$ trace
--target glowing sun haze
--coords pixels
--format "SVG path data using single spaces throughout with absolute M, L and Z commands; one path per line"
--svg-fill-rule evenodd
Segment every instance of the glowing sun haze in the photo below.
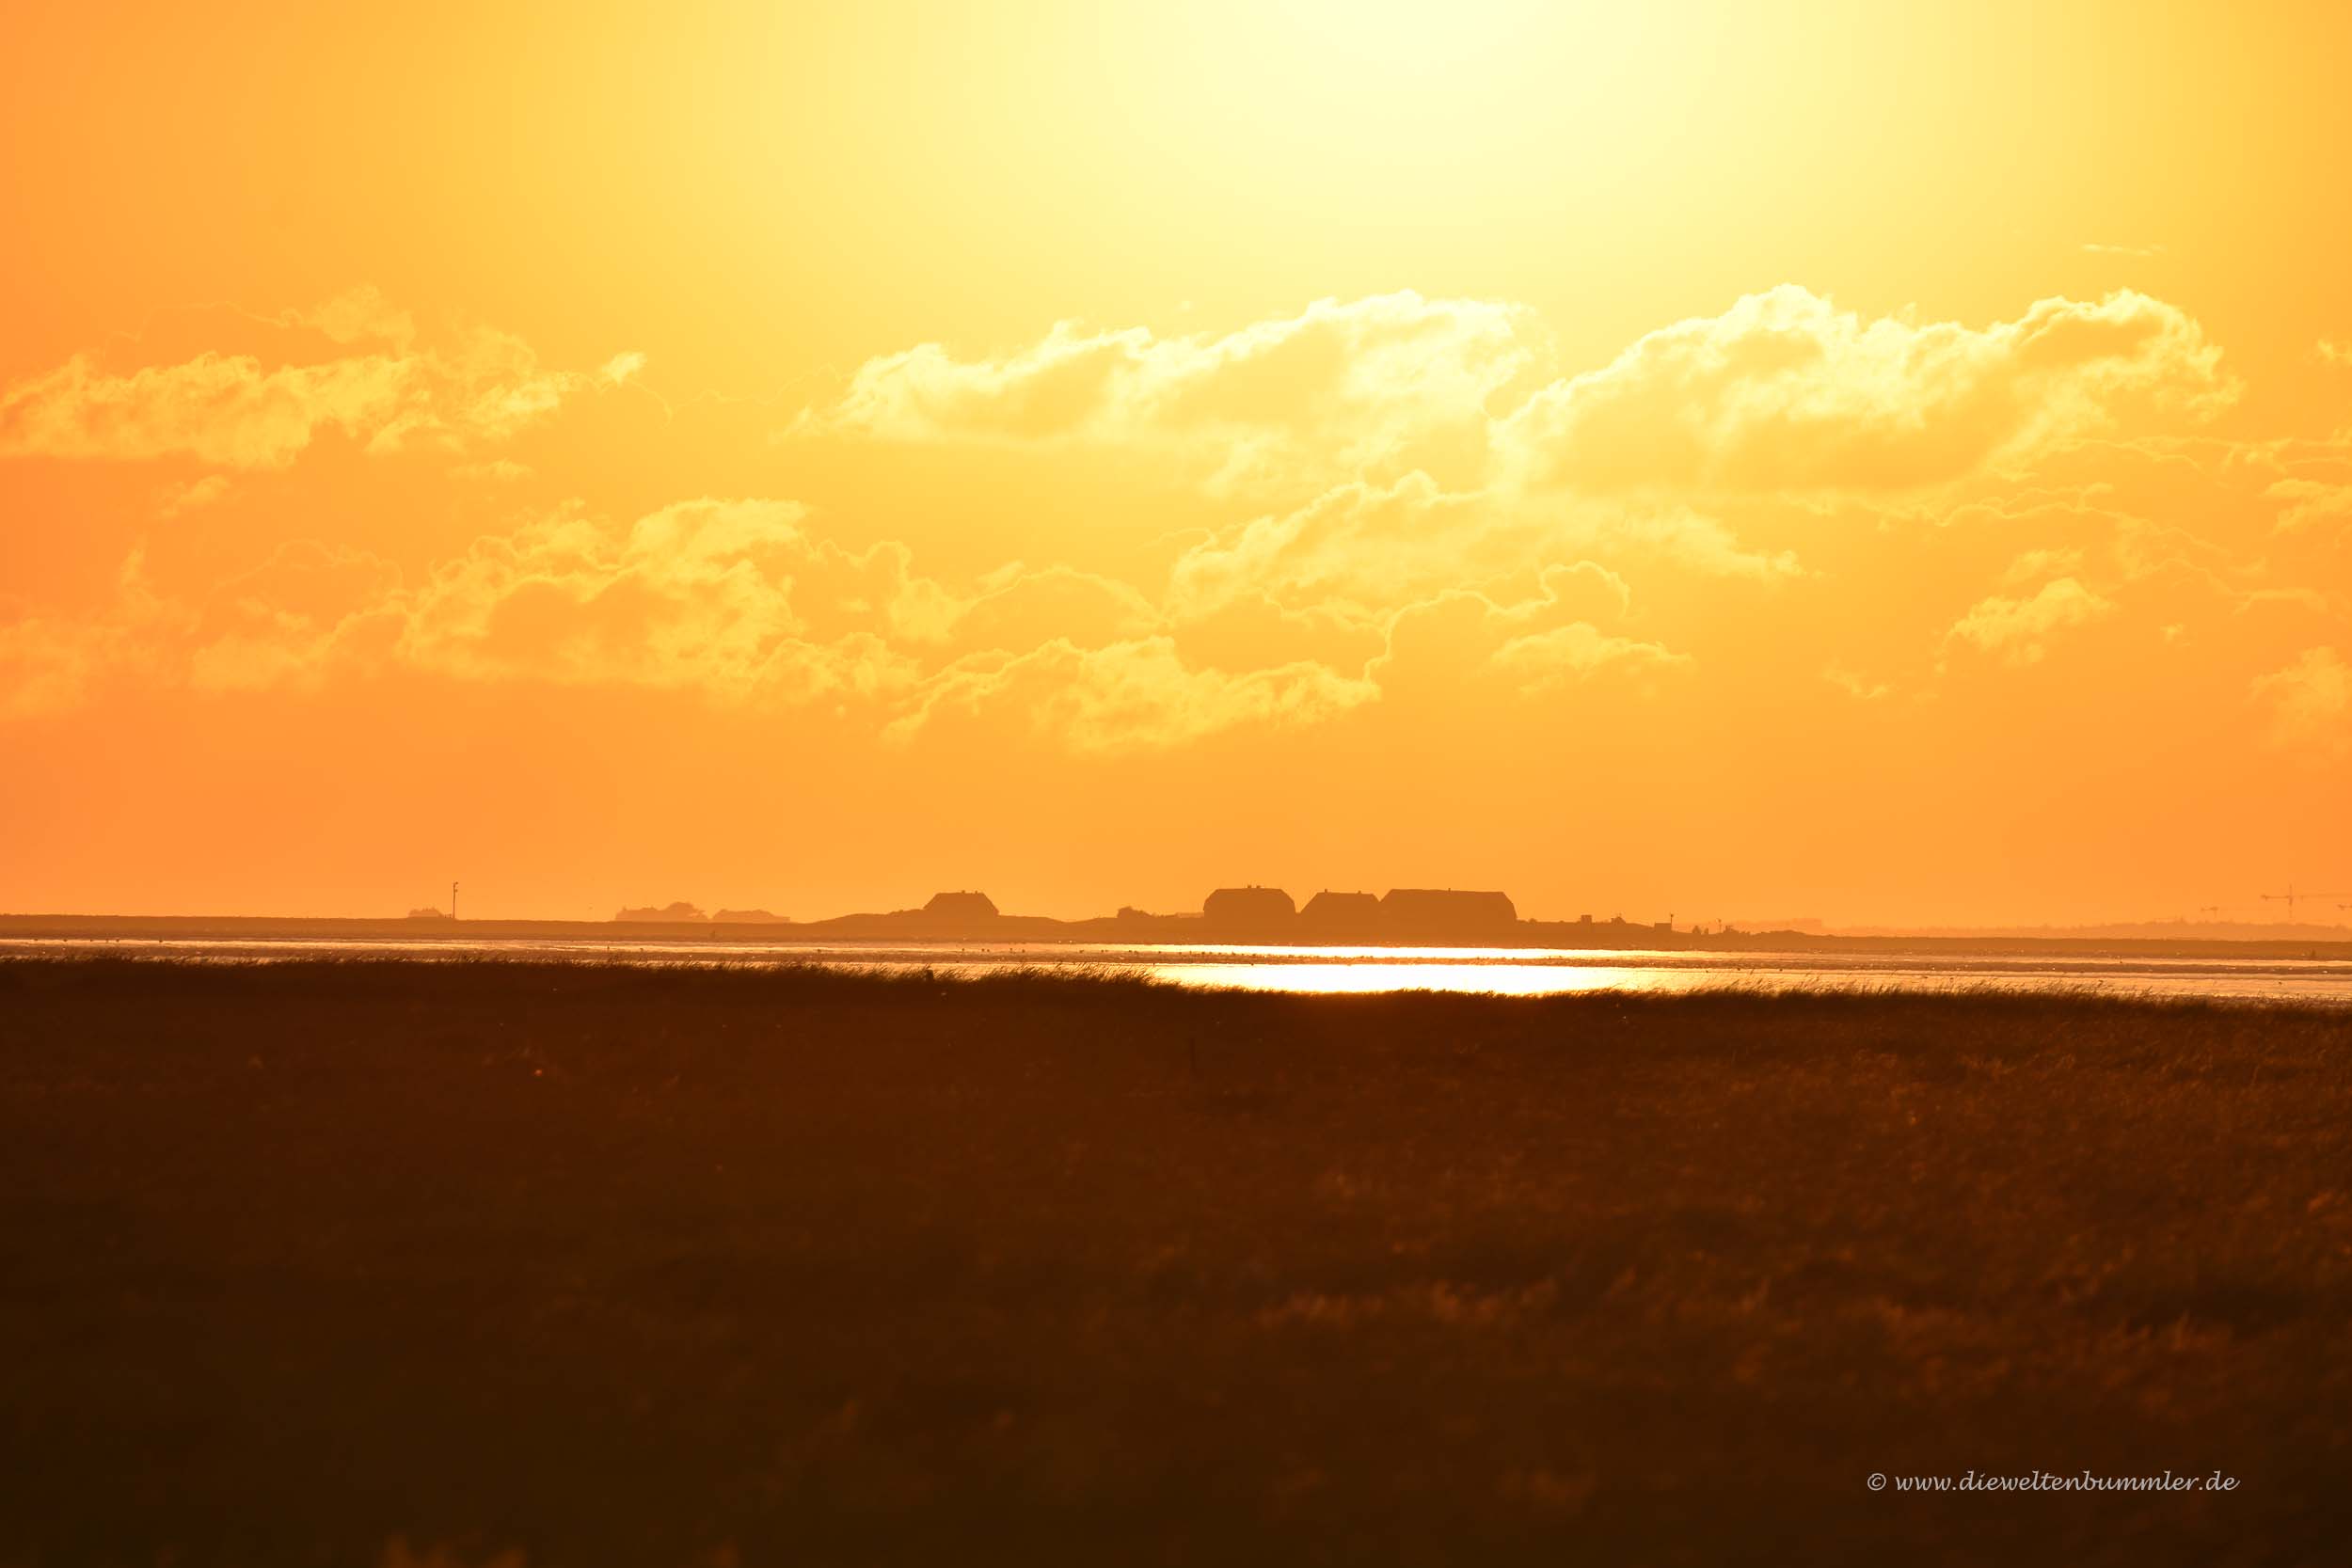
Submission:
M 0 71 L 0 909 L 167 912 L 399 912 L 466 879 L 470 914 L 580 917 L 672 898 L 819 915 L 976 886 L 1026 913 L 1191 908 L 1215 884 L 1503 886 L 1526 913 L 1976 923 L 2167 915 L 2352 876 L 2352 108 L 2340 78 L 2352 26 L 2334 8 L 1430 4 L 296 6 L 47 6 L 16 19 Z

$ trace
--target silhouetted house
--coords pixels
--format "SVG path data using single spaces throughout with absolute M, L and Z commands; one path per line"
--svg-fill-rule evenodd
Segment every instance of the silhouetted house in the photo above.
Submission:
M 793 916 L 775 914 L 764 909 L 738 910 L 723 910 L 712 915 L 714 923 L 751 924 L 793 924 Z
M 1319 935 L 1359 935 L 1370 937 L 1377 933 L 1381 921 L 1381 903 L 1375 895 L 1360 892 L 1339 892 L 1325 890 L 1312 896 L 1300 914 L 1301 924 Z
M 708 918 L 698 907 L 681 900 L 663 907 L 623 908 L 613 918 L 618 922 L 647 923 L 703 923 Z
M 993 919 L 998 915 L 997 906 L 983 893 L 975 891 L 939 892 L 923 908 L 924 916 L 936 920 L 953 920 L 961 921 Z
M 1417 889 L 1392 889 L 1380 901 L 1384 936 L 1448 941 L 1508 935 L 1518 922 L 1517 911 L 1511 900 L 1501 892 Z
M 442 909 L 426 907 L 412 909 L 405 918 L 411 921 L 449 921 L 453 919 L 450 911 Z
M 1295 906 L 1289 895 L 1281 890 L 1252 885 L 1247 887 L 1216 889 L 1203 903 L 1203 917 L 1211 924 L 1222 927 L 1261 930 L 1272 927 L 1287 927 L 1295 920 Z

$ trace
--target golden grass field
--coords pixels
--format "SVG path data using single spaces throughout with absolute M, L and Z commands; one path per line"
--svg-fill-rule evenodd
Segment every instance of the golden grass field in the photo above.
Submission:
M 2045 996 L 1310 997 L 1191 992 L 1100 978 L 885 979 L 808 971 L 409 961 L 223 965 L 18 960 L 0 979 L 0 1564 L 628 1564 L 947 1562 L 2322 1562 L 2352 1531 L 2352 1012 Z M 1865 1477 L 1977 1472 L 2233 1475 L 2229 1494 L 1873 1495 Z

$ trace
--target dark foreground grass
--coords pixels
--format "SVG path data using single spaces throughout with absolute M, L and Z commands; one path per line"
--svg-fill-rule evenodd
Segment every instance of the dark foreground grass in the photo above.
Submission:
M 25 962 L 0 965 L 0 1563 L 682 1563 L 1455 1561 L 2341 1561 L 2352 1508 L 2352 1018 L 2343 1013 L 2020 997 L 1282 998 L 1032 977 L 954 983 L 827 974 L 491 963 L 294 963 L 258 968 Z M 2234 1492 L 2127 1496 L 1870 1493 L 1866 1476 L 1969 1472 L 2233 1475 Z

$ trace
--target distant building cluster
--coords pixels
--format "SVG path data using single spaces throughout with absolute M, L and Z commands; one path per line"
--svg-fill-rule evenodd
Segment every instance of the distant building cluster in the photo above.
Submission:
M 1291 922 L 1296 916 L 1296 906 L 1289 895 L 1281 890 L 1252 885 L 1239 888 L 1220 888 L 1211 893 L 1203 903 L 1203 918 L 1214 924 L 1230 927 L 1279 925 Z
M 1508 932 L 1519 919 L 1512 900 L 1502 892 L 1406 888 L 1376 896 L 1369 893 L 1324 890 L 1299 911 L 1286 891 L 1250 886 L 1217 889 L 1204 902 L 1201 919 L 1209 927 L 1236 932 L 1295 934 L 1322 939 L 1356 937 L 1367 940 L 1447 939 Z
M 840 916 L 803 927 L 806 931 L 1003 940 L 1030 936 L 1047 940 L 1111 925 L 1130 941 L 1217 940 L 1269 942 L 1459 944 L 1507 943 L 1548 927 L 1523 925 L 1512 898 L 1501 891 L 1398 887 L 1379 895 L 1366 891 L 1322 890 L 1301 906 L 1282 888 L 1251 884 L 1216 888 L 1196 913 L 1155 913 L 1132 905 L 1120 907 L 1112 921 L 1075 922 L 1006 915 L 986 893 L 970 889 L 936 892 L 922 907 Z M 722 910 L 712 916 L 686 900 L 666 905 L 622 909 L 614 918 L 622 923 L 679 925 L 786 924 L 791 919 L 761 910 Z M 1599 923 L 1587 913 L 1577 924 L 1589 928 L 1607 926 L 1621 947 L 1625 931 L 1672 931 L 1670 921 L 1632 927 L 1620 915 Z
M 697 905 L 680 899 L 661 908 L 651 906 L 621 909 L 614 917 L 617 922 L 631 923 L 694 924 L 707 923 L 709 917 Z
M 624 908 L 612 917 L 616 922 L 646 924 L 740 924 L 762 925 L 793 923 L 791 916 L 775 914 L 764 909 L 733 910 L 724 908 L 709 915 L 690 901 L 678 900 L 666 906 Z
M 931 897 L 923 908 L 922 913 L 932 918 L 960 920 L 994 919 L 999 913 L 997 907 L 986 894 L 975 891 L 940 892 Z

